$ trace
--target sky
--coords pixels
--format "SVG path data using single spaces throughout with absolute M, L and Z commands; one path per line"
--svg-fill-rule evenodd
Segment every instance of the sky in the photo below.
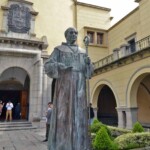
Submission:
M 117 22 L 122 18 L 125 16 L 134 9 L 138 6 L 138 3 L 135 2 L 135 0 L 78 0 L 79 2 L 83 2 L 85 3 L 97 5 L 103 7 L 109 8 L 111 9 L 110 16 L 114 18 L 113 19 L 111 22 L 111 25 L 115 24 Z

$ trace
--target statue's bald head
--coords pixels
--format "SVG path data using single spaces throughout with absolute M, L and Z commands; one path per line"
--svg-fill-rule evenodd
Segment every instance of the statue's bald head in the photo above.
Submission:
M 66 29 L 64 34 L 66 39 L 68 32 L 72 31 L 76 31 L 77 35 L 78 33 L 76 29 L 77 28 L 72 27 L 70 27 Z
M 66 29 L 65 33 L 64 33 L 66 40 L 68 44 L 74 44 L 76 42 L 78 34 L 78 32 L 75 28 L 71 27 L 67 28 L 69 29 Z

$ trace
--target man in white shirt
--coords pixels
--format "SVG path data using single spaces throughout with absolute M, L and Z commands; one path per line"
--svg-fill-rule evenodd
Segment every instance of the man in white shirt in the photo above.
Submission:
M 6 119 L 5 119 L 7 122 L 9 116 L 9 121 L 13 120 L 12 119 L 12 115 L 13 103 L 11 103 L 10 99 L 6 105 L 6 110 L 7 108 L 6 115 Z

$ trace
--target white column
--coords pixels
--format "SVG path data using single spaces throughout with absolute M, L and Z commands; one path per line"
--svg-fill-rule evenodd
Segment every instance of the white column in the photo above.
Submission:
M 98 119 L 97 118 L 97 108 L 93 108 L 94 112 L 94 118 Z

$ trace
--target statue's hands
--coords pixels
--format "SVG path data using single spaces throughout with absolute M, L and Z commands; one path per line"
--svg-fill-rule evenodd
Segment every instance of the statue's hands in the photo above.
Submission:
M 60 70 L 72 69 L 71 68 L 73 67 L 69 66 L 66 66 L 66 65 L 62 63 L 58 63 L 58 66 Z
M 85 57 L 85 63 L 89 65 L 90 65 L 91 61 L 89 57 L 87 57 L 89 56 Z

